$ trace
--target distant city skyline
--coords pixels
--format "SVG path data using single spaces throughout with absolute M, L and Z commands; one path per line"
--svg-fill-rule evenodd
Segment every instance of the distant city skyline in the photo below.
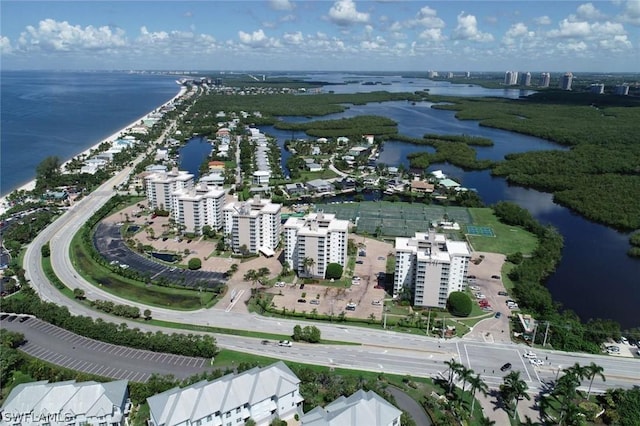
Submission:
M 611 72 L 640 72 L 640 0 L 592 1 L 466 1 L 320 0 L 304 1 L 282 0 L 242 1 L 25 1 L 3 0 L 0 4 L 0 58 L 3 69 L 112 70 L 135 69 L 175 70 L 350 71 L 486 71 Z

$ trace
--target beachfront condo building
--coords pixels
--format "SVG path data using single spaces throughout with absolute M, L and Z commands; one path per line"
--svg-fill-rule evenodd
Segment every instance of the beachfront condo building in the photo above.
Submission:
M 229 203 L 223 208 L 224 228 L 224 233 L 234 253 L 245 254 L 262 252 L 265 256 L 273 256 L 280 242 L 281 228 L 281 211 L 282 205 L 271 203 L 271 199 L 261 199 L 259 195 L 251 199 L 243 202 L 236 201 Z
M 145 177 L 146 187 L 146 194 L 150 209 L 156 209 L 169 211 L 171 213 L 175 207 L 173 194 L 178 191 L 193 189 L 194 183 L 194 175 L 184 171 L 180 171 L 174 169 L 170 171 L 153 173 Z
M 433 231 L 423 233 L 417 232 L 413 238 L 397 237 L 395 243 L 396 263 L 393 294 L 394 298 L 398 298 L 408 292 L 413 298 L 414 306 L 436 307 L 445 308 L 448 296 L 452 291 L 464 291 L 469 260 L 471 256 L 467 243 L 462 241 L 452 241 L 443 234 L 438 234 Z
M 345 267 L 347 263 L 347 250 L 349 221 L 336 219 L 334 214 L 327 214 L 320 212 L 309 214 L 302 218 L 290 217 L 284 225 L 285 243 L 285 249 L 284 260 L 292 270 L 297 271 L 298 275 L 304 277 L 311 277 L 324 278 L 328 264 L 335 263 Z
M 173 217 L 183 232 L 200 235 L 204 226 L 209 226 L 214 230 L 220 230 L 223 226 L 223 209 L 225 201 L 225 191 L 214 187 L 210 187 L 203 183 L 199 183 L 195 188 L 178 190 L 173 193 L 174 200 Z
M 213 426 L 244 425 L 251 418 L 257 426 L 268 426 L 276 418 L 286 421 L 293 421 L 294 417 L 302 414 L 301 407 L 303 400 L 299 390 L 300 380 L 281 360 L 280 361 L 267 367 L 256 367 L 239 374 L 229 374 L 213 381 L 201 381 L 183 388 L 177 387 L 147 398 L 149 409 L 149 426 Z
M 572 88 L 573 74 L 570 72 L 566 72 L 562 77 L 560 81 L 560 88 L 563 90 L 571 90 Z

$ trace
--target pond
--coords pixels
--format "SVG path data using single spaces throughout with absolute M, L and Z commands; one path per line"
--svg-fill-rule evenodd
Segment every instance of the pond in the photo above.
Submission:
M 155 258 L 163 261 L 169 263 L 174 263 L 179 260 L 179 256 L 171 253 L 151 252 L 151 256 Z

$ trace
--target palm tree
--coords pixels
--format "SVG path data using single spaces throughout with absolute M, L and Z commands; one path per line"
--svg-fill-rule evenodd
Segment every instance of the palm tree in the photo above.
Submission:
M 477 391 L 479 391 L 486 396 L 489 388 L 487 384 L 482 380 L 480 375 L 478 373 L 474 378 L 473 376 L 468 379 L 470 386 L 471 396 L 472 398 L 471 413 L 473 413 L 475 404 L 475 395 Z
M 463 366 L 459 374 L 459 378 L 463 380 L 462 389 L 462 393 L 464 394 L 465 389 L 466 385 L 468 382 L 473 376 L 474 371 L 471 369 Z
M 249 269 L 245 274 L 244 277 L 243 277 L 245 281 L 251 281 L 254 286 L 258 279 L 259 279 L 259 275 L 257 271 L 253 269 Z
M 508 404 L 514 401 L 513 414 L 513 419 L 515 419 L 517 414 L 517 406 L 522 397 L 528 400 L 531 398 L 526 392 L 528 386 L 525 381 L 520 378 L 520 371 L 513 371 L 503 378 L 504 382 L 501 386 L 501 390 L 504 398 Z
M 313 268 L 315 265 L 315 261 L 314 259 L 309 257 L 305 257 L 302 263 L 304 268 L 307 275 L 311 275 L 311 272 Z
M 483 417 L 479 420 L 478 424 L 481 426 L 491 426 L 495 425 L 496 422 L 492 420 L 487 417 Z
M 604 368 L 592 362 L 587 366 L 585 367 L 587 372 L 586 377 L 590 379 L 590 382 L 587 395 L 587 399 L 589 399 L 593 381 L 596 376 L 599 375 L 603 381 L 607 381 L 603 374 Z
M 449 376 L 448 381 L 449 393 L 452 393 L 453 389 L 454 380 L 456 375 L 462 372 L 462 369 L 466 367 L 460 363 L 459 363 L 452 358 L 450 361 L 443 362 L 449 367 Z

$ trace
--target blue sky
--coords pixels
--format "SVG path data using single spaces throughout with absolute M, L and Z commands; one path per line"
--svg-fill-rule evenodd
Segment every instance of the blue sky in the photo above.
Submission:
M 0 5 L 0 58 L 3 69 L 150 69 L 173 70 L 314 70 L 393 71 L 404 70 L 503 71 L 509 69 L 524 71 L 583 71 L 606 72 L 640 71 L 640 0 L 623 0 L 580 2 L 560 0 L 552 1 L 470 1 L 328 0 L 194 1 L 21 1 L 1 0 Z

